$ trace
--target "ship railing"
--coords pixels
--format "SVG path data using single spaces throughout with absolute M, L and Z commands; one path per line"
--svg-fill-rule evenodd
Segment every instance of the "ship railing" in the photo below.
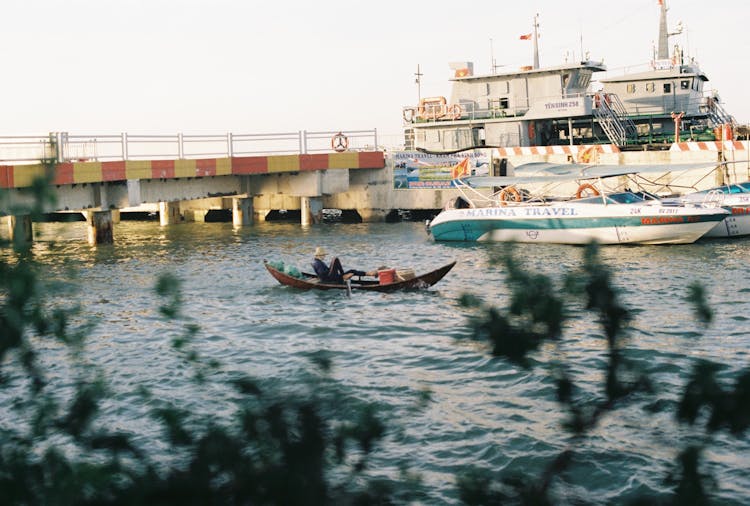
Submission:
M 653 60 L 649 62 L 643 62 L 631 65 L 614 68 L 609 68 L 605 71 L 597 73 L 597 81 L 598 81 L 635 74 L 652 71 L 655 69 L 656 64 Z
M 529 109 L 528 104 L 511 107 L 507 104 L 507 100 L 498 98 L 488 100 L 486 105 L 480 105 L 471 100 L 461 100 L 456 104 L 428 104 L 422 107 L 408 106 L 402 108 L 402 116 L 404 125 L 408 125 L 424 123 L 432 123 L 462 120 L 479 120 L 523 116 Z
M 645 116 L 668 115 L 674 112 L 684 112 L 688 115 L 703 114 L 708 114 L 708 109 L 706 99 L 695 96 L 691 98 L 687 96 L 673 95 L 669 94 L 656 99 L 651 103 L 629 103 L 625 109 L 628 116 Z
M 716 96 L 715 97 L 712 92 L 711 94 L 702 98 L 700 108 L 708 115 L 714 126 L 717 126 L 727 124 L 731 125 L 734 129 L 737 125 L 736 119 L 729 113 L 725 109 Z
M 441 130 L 439 138 L 430 129 L 415 129 L 410 131 L 409 145 L 414 148 L 438 152 L 449 152 L 488 146 L 499 147 L 519 146 L 521 141 L 520 133 L 497 133 L 485 138 L 480 135 L 478 129 L 465 125 L 463 126 L 449 127 Z
M 345 137 L 344 149 L 351 151 L 376 151 L 381 149 L 376 128 L 369 130 L 311 131 L 303 130 L 292 132 L 253 134 L 204 134 L 198 135 L 178 133 L 172 134 L 92 134 L 74 135 L 67 132 L 54 132 L 47 135 L 29 136 L 0 136 L 0 162 L 28 163 L 54 159 L 60 162 L 132 160 L 186 159 L 319 153 L 335 151 L 338 145 L 334 145 L 334 138 Z

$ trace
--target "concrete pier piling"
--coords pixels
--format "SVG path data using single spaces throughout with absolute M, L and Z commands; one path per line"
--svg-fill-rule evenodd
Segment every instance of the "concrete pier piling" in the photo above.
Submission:
M 27 215 L 23 215 L 17 216 L 11 215 L 7 217 L 7 225 L 10 239 L 16 249 L 25 249 L 33 242 L 33 229 L 31 216 Z
M 159 209 L 160 225 L 165 226 L 180 223 L 182 219 L 180 212 L 180 206 L 179 202 L 159 202 Z
M 113 244 L 113 213 L 109 210 L 104 211 L 90 211 L 86 212 L 88 231 L 88 242 L 93 245 L 98 244 Z
M 233 226 L 236 227 L 248 226 L 253 224 L 253 205 L 252 198 L 234 198 L 232 201 L 232 212 Z
M 322 221 L 322 217 L 323 203 L 321 198 L 307 197 L 301 197 L 300 203 L 301 213 L 301 226 L 308 226 L 312 224 L 319 223 Z

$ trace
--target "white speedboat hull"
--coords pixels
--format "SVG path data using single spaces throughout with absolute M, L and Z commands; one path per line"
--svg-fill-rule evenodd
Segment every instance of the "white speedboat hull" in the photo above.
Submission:
M 722 238 L 744 236 L 750 235 L 750 183 L 741 183 L 722 186 L 686 195 L 682 201 L 698 205 L 704 204 L 724 207 L 730 214 L 706 233 L 705 238 Z
M 694 242 L 711 230 L 730 213 L 721 208 L 708 208 L 697 206 L 619 205 L 563 203 L 546 205 L 526 205 L 443 210 L 429 225 L 430 231 L 436 241 L 487 241 L 532 243 L 585 244 L 595 241 L 601 244 L 685 244 Z
M 705 237 L 716 238 L 737 237 L 750 235 L 750 207 L 740 206 L 728 206 L 727 208 L 732 214 L 728 216 L 723 220 L 717 224 L 705 234 Z

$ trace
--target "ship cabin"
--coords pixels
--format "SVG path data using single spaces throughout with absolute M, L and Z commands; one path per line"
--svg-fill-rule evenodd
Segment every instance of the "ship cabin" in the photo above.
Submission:
M 602 63 L 589 61 L 544 68 L 523 67 L 517 71 L 474 76 L 471 62 L 453 63 L 452 91 L 449 100 L 441 96 L 421 98 L 418 105 L 403 108 L 406 148 L 438 153 L 450 153 L 474 148 L 598 144 L 614 144 L 623 149 L 668 149 L 672 142 L 731 140 L 736 121 L 724 108 L 715 92 L 704 93 L 704 83 L 709 80 L 694 60 L 686 62 L 679 47 L 675 48 L 671 59 L 655 59 L 641 71 L 628 73 L 622 76 L 600 78 L 591 86 L 595 73 L 607 71 Z
M 420 99 L 418 105 L 405 107 L 403 112 L 408 144 L 411 132 L 412 147 L 431 152 L 450 152 L 485 146 L 501 147 L 573 143 L 570 133 L 574 118 L 591 118 L 595 97 L 586 94 L 594 73 L 607 70 L 600 62 L 585 62 L 542 68 L 523 67 L 516 71 L 474 76 L 471 62 L 451 63 L 454 74 L 450 99 L 440 96 Z
M 708 80 L 706 76 L 697 66 L 685 65 L 674 65 L 668 60 L 663 63 L 664 67 L 658 67 L 653 71 L 626 75 L 621 77 L 601 79 L 603 93 L 614 93 L 619 96 L 628 115 L 633 119 L 643 116 L 660 116 L 669 115 L 673 112 L 683 112 L 687 116 L 696 116 L 705 113 L 705 102 L 703 98 L 703 82 Z
M 598 80 L 602 84 L 601 96 L 607 97 L 611 95 L 619 97 L 625 115 L 635 126 L 637 134 L 628 139 L 630 143 L 641 144 L 668 142 L 675 140 L 716 140 L 722 135 L 720 125 L 734 123 L 734 119 L 724 109 L 716 92 L 709 95 L 704 94 L 704 83 L 708 81 L 708 77 L 693 60 L 684 64 L 680 48 L 676 47 L 674 51 L 674 57 L 669 59 L 653 60 L 647 70 L 628 74 L 618 77 L 609 77 Z M 679 129 L 679 137 L 675 135 L 676 128 Z

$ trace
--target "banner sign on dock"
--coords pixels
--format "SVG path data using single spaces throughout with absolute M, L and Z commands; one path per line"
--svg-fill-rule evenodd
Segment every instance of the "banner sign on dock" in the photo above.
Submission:
M 393 160 L 394 189 L 448 189 L 454 187 L 453 180 L 459 177 L 473 175 L 489 175 L 490 159 L 486 151 L 476 150 L 452 154 L 429 154 L 418 151 L 411 151 L 395 152 L 391 155 Z

